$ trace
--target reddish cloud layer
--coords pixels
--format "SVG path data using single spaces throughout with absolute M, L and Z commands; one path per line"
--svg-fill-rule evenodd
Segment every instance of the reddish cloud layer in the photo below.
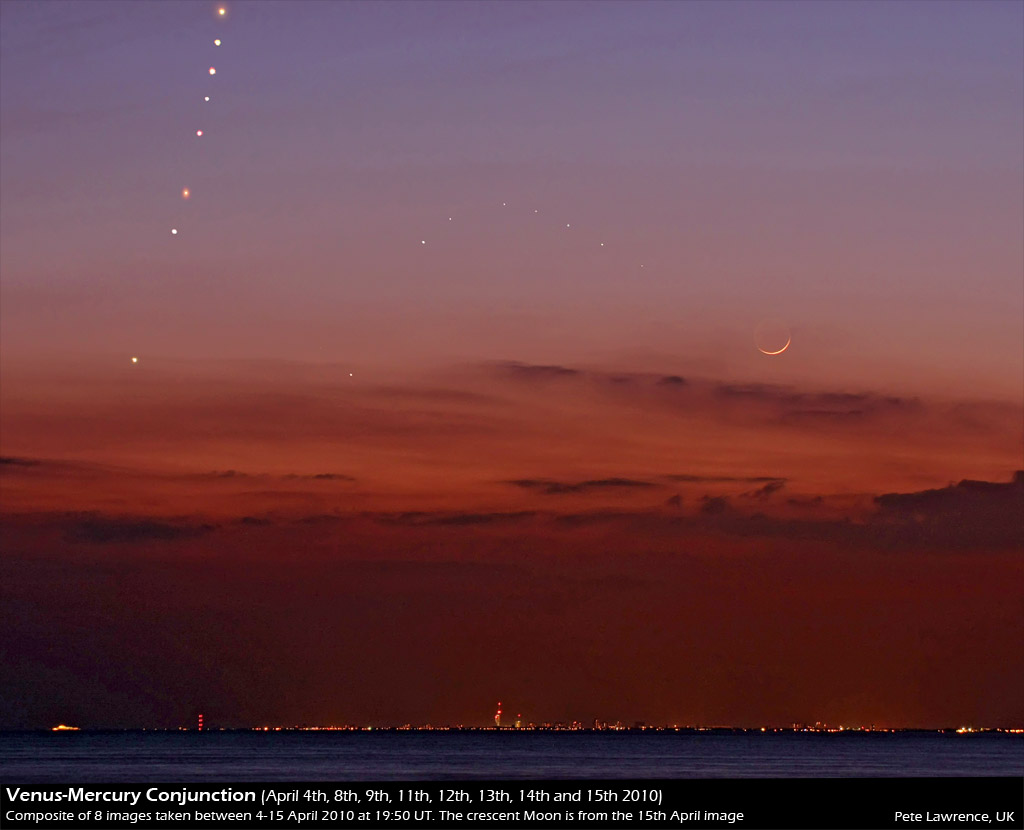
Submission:
M 410 383 L 354 384 L 329 368 L 270 367 L 253 378 L 171 372 L 71 380 L 61 388 L 18 378 L 21 393 L 3 406 L 3 651 L 8 674 L 2 726 L 95 725 L 177 725 L 202 709 L 212 723 L 485 723 L 494 699 L 508 700 L 531 721 L 604 718 L 653 722 L 758 724 L 815 721 L 903 725 L 1020 724 L 1022 611 L 1024 476 L 1010 477 L 1020 454 L 1019 409 L 995 404 L 909 401 L 890 394 L 783 388 L 515 363 L 492 365 Z

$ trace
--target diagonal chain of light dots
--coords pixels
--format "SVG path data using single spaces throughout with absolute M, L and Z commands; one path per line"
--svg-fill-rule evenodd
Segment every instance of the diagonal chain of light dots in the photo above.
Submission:
M 220 21 L 228 17 L 226 5 L 219 5 L 215 8 L 214 17 Z M 181 199 L 186 202 L 191 198 L 192 192 L 190 187 L 184 185 L 180 193 Z M 207 70 L 208 76 L 215 76 L 217 73 L 216 67 L 212 65 Z M 201 138 L 204 136 L 204 130 L 200 127 L 195 130 L 195 138 Z M 213 41 L 213 47 L 219 47 L 222 45 L 222 38 L 216 37 Z M 179 231 L 178 227 L 172 227 L 170 231 L 172 236 L 179 236 Z M 134 365 L 138 364 L 139 360 L 138 356 L 132 356 L 129 361 Z M 210 103 L 211 99 L 210 95 L 206 93 L 203 97 L 204 103 Z
M 223 5 L 216 6 L 215 17 L 219 20 L 224 20 L 227 16 L 227 7 Z M 186 185 L 181 191 L 181 198 L 186 201 L 190 199 L 192 195 L 191 189 Z M 215 76 L 217 73 L 216 67 L 212 65 L 207 70 L 208 76 Z M 195 138 L 201 138 L 204 136 L 204 130 L 200 127 L 195 130 Z M 218 37 L 213 40 L 213 47 L 219 47 L 222 45 L 222 39 Z M 211 95 L 207 94 L 203 96 L 204 103 L 210 103 L 211 99 Z M 179 232 L 178 227 L 171 227 L 171 234 L 177 236 Z M 132 363 L 137 362 L 137 358 L 133 358 Z

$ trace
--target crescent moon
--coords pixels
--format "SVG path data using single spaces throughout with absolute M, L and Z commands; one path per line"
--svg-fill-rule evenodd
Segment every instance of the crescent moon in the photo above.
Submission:
M 758 350 L 762 352 L 763 354 L 771 356 L 780 354 L 788 348 L 791 343 L 791 337 L 789 337 L 785 345 L 781 348 L 775 351 L 767 351 L 758 347 Z

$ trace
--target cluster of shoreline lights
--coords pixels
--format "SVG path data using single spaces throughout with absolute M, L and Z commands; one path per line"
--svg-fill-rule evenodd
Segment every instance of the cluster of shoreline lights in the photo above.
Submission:
M 709 732 L 741 734 L 780 733 L 870 733 L 933 732 L 943 734 L 988 734 L 992 733 L 1022 735 L 1024 728 L 988 727 L 981 728 L 965 726 L 957 728 L 920 729 L 914 728 L 842 727 L 794 725 L 787 727 L 745 727 L 668 725 L 656 726 L 637 723 L 631 727 L 617 723 L 613 725 L 600 723 L 591 726 L 575 721 L 570 723 L 557 722 L 553 723 L 480 727 L 459 725 L 439 726 L 427 725 L 375 726 L 341 725 L 321 726 L 264 726 L 233 728 L 224 727 L 202 728 L 181 726 L 174 729 L 144 728 L 137 731 L 170 732 L 197 732 L 202 731 L 235 732 L 241 731 L 264 732 L 322 731 L 333 732 L 411 732 L 434 731 L 471 732 L 526 731 L 590 732 L 597 731 L 698 733 Z M 51 732 L 80 731 L 79 727 L 61 724 L 52 728 Z

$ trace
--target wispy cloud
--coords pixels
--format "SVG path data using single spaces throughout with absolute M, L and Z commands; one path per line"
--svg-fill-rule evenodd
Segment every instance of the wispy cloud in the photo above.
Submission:
M 515 361 L 501 361 L 491 364 L 496 372 L 507 377 L 532 380 L 536 379 L 545 380 L 577 377 L 583 374 L 580 370 L 559 365 L 548 365 L 532 364 Z
M 7 456 L 0 456 L 0 466 L 23 467 L 28 467 L 39 466 L 42 462 L 39 460 L 19 457 Z
M 785 483 L 786 479 L 778 476 L 726 476 L 683 474 L 668 474 L 663 477 L 672 481 L 694 483 L 731 483 L 735 482 L 746 483 L 767 483 L 780 481 Z
M 68 540 L 93 544 L 126 544 L 150 541 L 160 541 L 169 542 L 205 534 L 214 530 L 214 526 L 207 523 L 192 523 L 186 522 L 172 523 L 161 520 L 138 517 L 119 517 L 96 515 L 65 516 L 59 522 Z
M 583 493 L 600 490 L 640 488 L 649 488 L 662 486 L 654 482 L 627 478 L 611 477 L 613 478 L 596 479 L 573 482 L 566 482 L 547 479 L 517 479 L 509 480 L 504 483 L 523 489 L 539 492 L 548 495 L 573 494 Z
M 498 512 L 482 513 L 442 511 L 444 512 L 408 512 L 391 514 L 387 513 L 374 514 L 373 518 L 380 523 L 387 524 L 424 527 L 435 526 L 462 526 L 508 524 L 516 524 L 535 518 L 538 514 L 534 511 Z

